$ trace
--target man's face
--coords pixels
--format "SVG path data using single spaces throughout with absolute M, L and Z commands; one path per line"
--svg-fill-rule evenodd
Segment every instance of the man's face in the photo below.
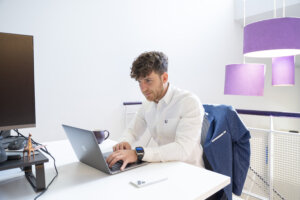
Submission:
M 143 78 L 138 79 L 139 84 L 141 91 L 146 98 L 147 100 L 156 102 L 156 103 L 163 97 L 165 93 L 165 90 L 164 83 L 168 82 L 167 81 L 168 77 L 167 73 L 160 75 L 154 72 Z

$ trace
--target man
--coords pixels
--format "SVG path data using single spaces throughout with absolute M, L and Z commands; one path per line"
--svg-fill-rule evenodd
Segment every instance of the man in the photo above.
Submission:
M 203 151 L 200 142 L 201 131 L 204 114 L 204 109 L 197 96 L 185 91 L 176 88 L 169 84 L 168 79 L 168 58 L 162 52 L 146 52 L 142 54 L 133 62 L 131 70 L 131 77 L 138 81 L 142 93 L 146 97 L 147 101 L 142 104 L 131 124 L 125 132 L 123 141 L 117 144 L 113 148 L 113 152 L 106 160 L 111 168 L 118 160 L 124 160 L 120 170 L 124 170 L 127 164 L 139 161 L 157 162 L 174 161 L 182 161 L 202 167 L 204 167 L 202 157 Z M 157 147 L 138 147 L 132 149 L 131 144 L 142 136 L 146 129 L 148 129 L 152 137 L 158 145 Z

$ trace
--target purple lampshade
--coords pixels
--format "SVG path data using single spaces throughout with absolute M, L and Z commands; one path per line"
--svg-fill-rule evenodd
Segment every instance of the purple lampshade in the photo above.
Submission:
M 294 56 L 288 56 L 286 57 L 282 57 L 272 58 L 272 85 L 277 86 L 290 86 L 295 84 L 295 67 Z
M 275 18 L 273 19 L 265 20 L 249 24 L 244 28 L 244 45 L 243 52 L 245 56 L 250 57 L 278 57 L 295 55 L 300 54 L 300 18 Z
M 257 96 L 263 96 L 264 90 L 265 65 L 261 64 L 229 64 L 231 65 L 226 65 L 225 74 L 225 81 L 224 94 L 236 95 Z

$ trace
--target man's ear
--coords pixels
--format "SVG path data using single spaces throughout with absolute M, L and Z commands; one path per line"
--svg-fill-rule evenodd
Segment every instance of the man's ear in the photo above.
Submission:
M 167 83 L 168 81 L 168 73 L 166 72 L 165 71 L 162 75 L 162 79 L 163 83 Z

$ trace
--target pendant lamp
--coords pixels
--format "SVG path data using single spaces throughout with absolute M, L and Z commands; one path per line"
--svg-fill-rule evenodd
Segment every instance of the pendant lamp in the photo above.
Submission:
M 232 64 L 226 65 L 225 72 L 225 79 L 224 94 L 231 95 L 236 95 L 257 96 L 263 96 L 264 90 L 265 65 L 261 64 L 259 64 L 249 63 L 245 64 L 245 57 L 244 59 L 244 63 L 242 64 Z M 245 4 L 246 4 L 245 0 L 244 1 L 244 28 L 245 26 L 245 12 Z
M 288 56 L 286 57 L 280 57 L 272 58 L 272 85 L 275 86 L 291 86 L 295 84 L 295 67 L 294 56 Z
M 264 90 L 265 65 L 263 64 L 256 64 L 252 63 L 250 64 L 234 64 L 226 65 L 225 74 L 225 81 L 224 94 L 235 95 L 258 96 L 263 96 Z
M 300 54 L 300 18 L 284 17 L 286 18 L 275 18 L 261 21 L 250 24 L 244 27 L 244 45 L 243 50 L 244 56 L 249 57 L 279 57 L 295 55 Z

